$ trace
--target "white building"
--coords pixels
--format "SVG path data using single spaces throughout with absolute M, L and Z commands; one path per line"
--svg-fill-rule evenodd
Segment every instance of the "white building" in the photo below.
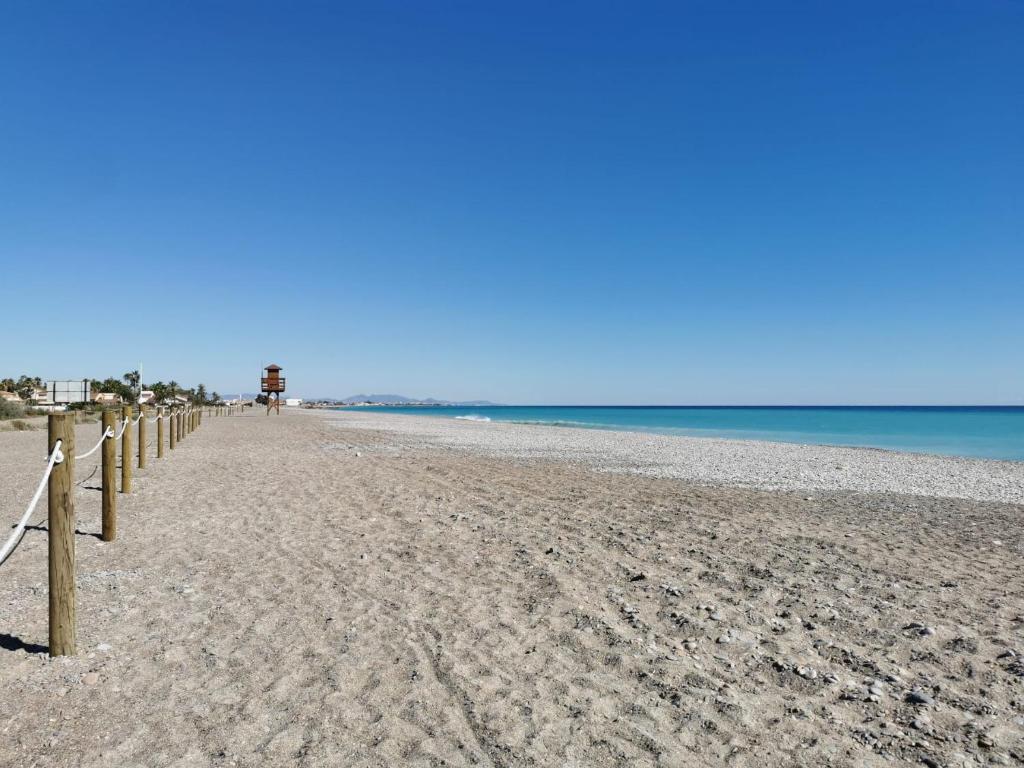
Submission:
M 284 405 L 290 407 L 300 407 L 303 401 L 301 398 L 286 398 L 284 401 Z

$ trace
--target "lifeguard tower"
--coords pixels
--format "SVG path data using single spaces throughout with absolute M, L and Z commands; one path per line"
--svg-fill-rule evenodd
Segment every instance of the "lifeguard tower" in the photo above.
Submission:
M 275 364 L 269 364 L 264 370 L 264 375 L 261 379 L 261 392 L 267 396 L 267 416 L 273 408 L 280 415 L 280 396 L 285 390 L 286 379 L 279 374 L 283 369 L 279 366 Z

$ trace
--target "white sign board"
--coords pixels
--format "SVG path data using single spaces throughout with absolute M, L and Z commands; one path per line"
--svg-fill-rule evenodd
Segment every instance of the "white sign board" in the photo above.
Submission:
M 63 404 L 85 402 L 90 400 L 90 386 L 88 380 L 68 380 L 64 381 L 47 381 L 47 389 L 50 401 L 55 404 Z

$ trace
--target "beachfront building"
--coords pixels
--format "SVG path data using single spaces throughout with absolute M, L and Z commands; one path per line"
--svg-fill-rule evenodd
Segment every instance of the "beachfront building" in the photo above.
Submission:
M 93 397 L 93 402 L 99 405 L 122 405 L 122 400 L 121 396 L 115 393 L 96 393 Z
M 300 407 L 304 401 L 301 398 L 285 398 L 284 404 L 289 407 Z
M 0 391 L 0 401 L 18 403 L 22 402 L 21 398 L 17 393 L 6 391 Z
M 138 400 L 138 405 L 156 405 L 157 399 L 155 392 L 148 390 L 142 390 L 139 395 Z

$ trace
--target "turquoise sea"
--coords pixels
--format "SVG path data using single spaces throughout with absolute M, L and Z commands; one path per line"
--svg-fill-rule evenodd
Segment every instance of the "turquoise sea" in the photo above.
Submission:
M 761 407 L 643 406 L 410 406 L 366 407 L 353 409 L 422 415 L 440 418 L 523 423 L 584 428 L 639 431 L 661 434 L 868 447 L 959 456 L 1024 461 L 1024 406 L 783 406 Z

